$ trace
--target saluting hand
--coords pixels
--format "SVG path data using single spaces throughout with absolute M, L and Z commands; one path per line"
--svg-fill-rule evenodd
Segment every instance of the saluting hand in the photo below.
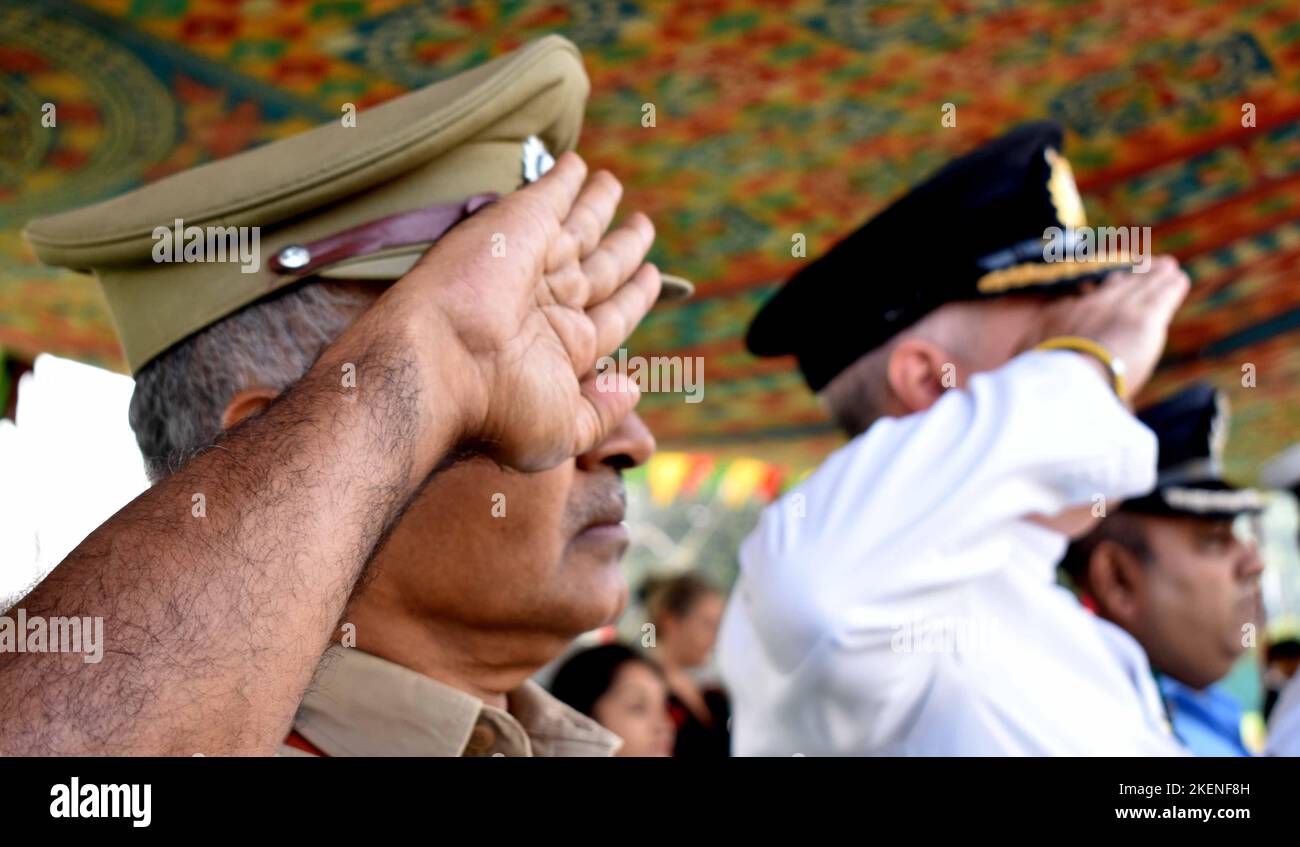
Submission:
M 1117 272 L 1111 274 L 1098 286 L 1078 296 L 1064 298 L 1046 308 L 1040 336 L 1033 343 L 1057 336 L 1072 335 L 1090 338 L 1105 346 L 1112 354 L 1122 358 L 1127 368 L 1127 401 L 1137 394 L 1151 376 L 1165 346 L 1168 328 L 1174 314 L 1187 295 L 1190 285 L 1189 278 L 1172 256 L 1162 256 L 1154 259 L 1147 273 Z
M 588 450 L 606 436 L 636 406 L 638 389 L 625 381 L 598 391 L 593 370 L 599 356 L 613 352 L 631 333 L 656 300 L 661 286 L 658 269 L 643 261 L 654 239 L 653 224 L 638 212 L 607 233 L 623 190 L 618 180 L 603 170 L 588 177 L 586 165 L 578 155 L 566 152 L 545 176 L 463 221 L 439 241 L 393 289 L 394 296 L 417 298 L 423 314 L 431 315 L 430 331 L 442 337 L 433 349 L 443 373 L 459 389 L 455 403 L 463 421 L 463 436 L 501 463 L 523 471 L 543 470 Z M 446 413 L 447 398 L 434 398 Z

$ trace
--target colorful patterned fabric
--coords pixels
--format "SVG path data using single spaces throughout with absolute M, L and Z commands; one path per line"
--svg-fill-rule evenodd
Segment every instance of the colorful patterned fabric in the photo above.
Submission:
M 660 233 L 654 259 L 700 286 L 695 301 L 652 315 L 630 345 L 635 353 L 704 356 L 705 402 L 687 405 L 680 394 L 649 395 L 642 409 L 662 443 L 808 466 L 838 441 L 788 361 L 757 361 L 742 350 L 742 330 L 759 302 L 799 264 L 791 245 L 803 234 L 811 257 L 947 159 L 1023 120 L 1052 116 L 1070 129 L 1068 149 L 1095 224 L 1153 225 L 1156 244 L 1186 262 L 1196 286 L 1171 335 L 1168 360 L 1148 393 L 1155 398 L 1194 378 L 1207 378 L 1232 395 L 1237 433 L 1229 448 L 1229 469 L 1249 480 L 1259 461 L 1295 439 L 1300 412 L 1300 279 L 1300 6 L 1290 0 L 1200 0 L 904 3 L 885 0 L 635 2 L 468 2 L 464 0 L 89 0 L 0 0 L 0 336 L 0 345 L 23 357 L 45 350 L 117 367 L 122 364 L 101 300 L 88 280 L 40 269 L 16 233 L 31 215 L 81 204 L 336 117 L 345 102 L 364 107 L 480 62 L 545 32 L 562 32 L 582 46 L 594 87 L 581 148 L 593 165 L 613 169 L 628 186 L 628 203 L 652 214 Z M 45 102 L 57 104 L 57 126 L 44 128 L 38 118 Z M 907 279 L 871 279 L 864 264 L 864 285 L 908 285 Z M 940 125 L 945 103 L 956 107 L 957 126 Z

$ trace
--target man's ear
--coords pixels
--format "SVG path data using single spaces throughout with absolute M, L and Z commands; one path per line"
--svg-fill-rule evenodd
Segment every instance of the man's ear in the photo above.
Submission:
M 956 366 L 950 355 L 936 345 L 921 338 L 910 337 L 899 340 L 890 354 L 887 366 L 887 377 L 890 388 L 899 404 L 909 413 L 925 410 L 935 403 L 948 387 L 956 387 Z
M 1121 545 L 1106 539 L 1095 547 L 1089 560 L 1088 589 L 1103 616 L 1131 631 L 1131 625 L 1138 620 L 1142 608 L 1146 577 L 1144 565 L 1135 555 Z
M 266 386 L 255 386 L 250 388 L 242 389 L 233 396 L 227 404 L 222 415 L 222 426 L 224 430 L 229 430 L 247 418 L 258 413 L 264 409 L 279 396 L 280 391 Z

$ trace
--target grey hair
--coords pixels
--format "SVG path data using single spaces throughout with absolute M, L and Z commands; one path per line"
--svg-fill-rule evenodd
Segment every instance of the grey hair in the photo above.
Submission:
M 257 384 L 283 391 L 304 375 L 326 347 L 346 329 L 370 301 L 362 291 L 330 282 L 310 281 L 260 300 L 183 340 L 144 366 L 137 375 L 128 418 L 144 457 L 148 476 L 154 483 L 180 467 L 192 456 L 215 443 L 222 432 L 222 417 L 228 401 L 239 391 Z

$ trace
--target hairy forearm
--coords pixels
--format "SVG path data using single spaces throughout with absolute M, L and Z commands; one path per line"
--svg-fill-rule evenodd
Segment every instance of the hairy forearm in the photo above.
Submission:
M 368 314 L 329 350 L 303 380 L 267 409 L 129 504 L 82 542 L 20 605 L 31 616 L 80 616 L 103 619 L 103 661 L 87 664 L 82 653 L 0 653 L 0 754 L 132 754 L 259 753 L 275 751 L 359 575 L 417 488 L 462 438 L 454 415 L 429 414 L 444 387 L 406 338 L 366 331 L 375 320 Z M 347 364 L 355 368 L 354 386 L 341 378 Z

